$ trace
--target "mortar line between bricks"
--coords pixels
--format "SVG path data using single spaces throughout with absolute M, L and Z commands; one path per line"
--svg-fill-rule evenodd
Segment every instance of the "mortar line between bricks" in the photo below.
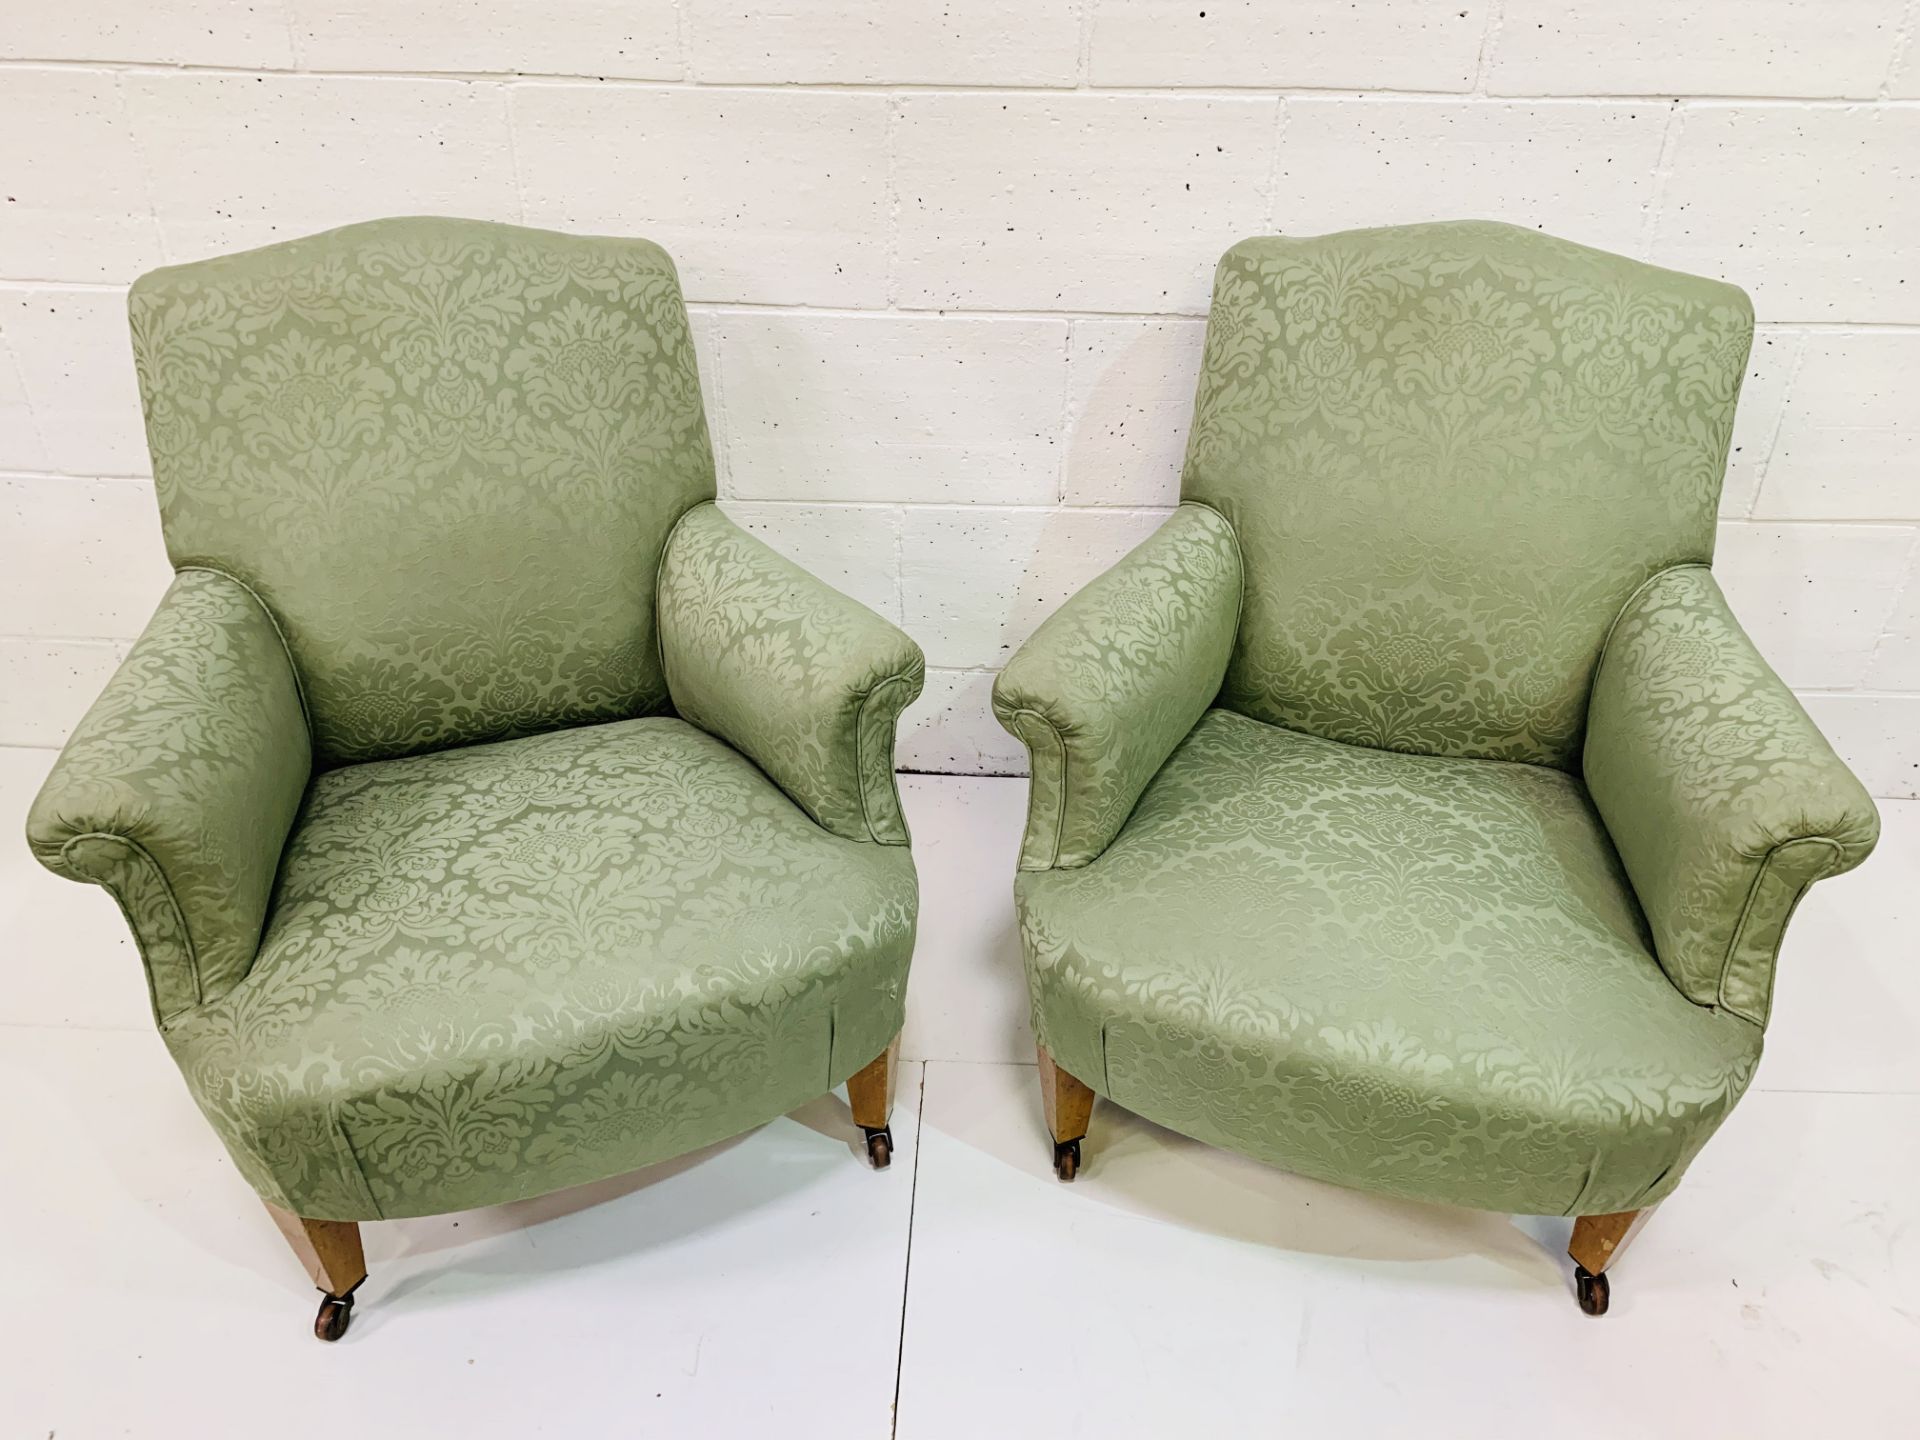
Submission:
M 1174 496 L 1161 503 L 1100 504 L 1092 502 L 1050 503 L 1020 502 L 827 498 L 823 497 L 759 496 L 736 494 L 726 498 L 763 506 L 786 506 L 811 509 L 839 508 L 869 510 L 896 508 L 909 512 L 942 511 L 956 514 L 1003 513 L 1046 514 L 1058 513 L 1123 515 L 1133 517 L 1170 515 L 1180 502 Z M 1720 515 L 1719 525 L 1752 528 L 1813 526 L 1840 529 L 1875 528 L 1909 530 L 1920 529 L 1920 515 L 1816 517 Z
M 1275 96 L 1275 114 L 1270 144 L 1271 150 L 1266 178 L 1264 199 L 1267 233 L 1272 234 L 1279 230 L 1278 216 L 1279 182 L 1285 133 L 1291 117 L 1289 102 L 1284 96 Z
M 1097 18 L 1096 13 L 1097 0 L 1079 0 L 1079 23 L 1077 39 L 1075 70 L 1075 91 L 1088 91 L 1091 86 L 1091 66 L 1093 34 Z
M 901 285 L 900 238 L 901 197 L 898 174 L 898 158 L 900 134 L 904 121 L 902 101 L 898 95 L 888 95 L 884 131 L 886 226 L 884 293 L 885 310 L 892 311 L 897 308 Z
M 1203 324 L 1208 316 L 1205 307 L 1190 311 L 1158 311 L 1137 309 L 931 306 L 866 307 L 763 301 L 687 300 L 686 305 L 691 313 L 811 317 L 826 319 L 882 319 L 984 321 L 1042 321 L 1062 323 L 1078 320 L 1120 320 L 1161 324 L 1179 322 Z M 1797 319 L 1781 316 L 1764 316 L 1758 322 L 1758 330 L 1767 333 L 1794 331 L 1828 334 L 1920 334 L 1920 321 Z M 33 291 L 124 292 L 127 283 L 45 277 L 0 277 L 0 293 Z
M 1649 261 L 1658 250 L 1662 221 L 1665 216 L 1666 191 L 1682 135 L 1687 108 L 1684 104 L 1675 102 L 1670 105 L 1663 129 L 1660 150 L 1654 167 L 1643 224 L 1639 258 Z
M 1761 511 L 1767 480 L 1792 401 L 1810 345 L 1806 333 L 1798 333 L 1793 335 L 1794 347 L 1787 360 L 1787 374 L 1780 391 L 1780 402 L 1773 418 L 1773 424 L 1765 440 L 1765 448 L 1758 457 L 1753 492 L 1742 519 L 1751 520 Z
M 1490 63 L 1494 58 L 1505 17 L 1505 0 L 1491 0 L 1476 55 L 1471 92 L 1477 97 L 1485 97 Z
M 1067 505 L 1068 463 L 1074 416 L 1073 394 L 1074 372 L 1073 354 L 1075 330 L 1075 320 L 1069 319 L 1064 326 L 1062 353 L 1062 387 L 1060 417 L 1056 434 L 1055 501 L 1062 506 Z
M 923 500 L 740 494 L 737 485 L 719 498 L 751 505 L 807 509 L 896 510 L 903 512 L 948 512 L 956 515 L 1065 513 L 1137 517 L 1170 515 L 1180 502 L 1171 496 L 1164 503 L 1030 502 Z M 1756 528 L 1817 527 L 1836 529 L 1878 528 L 1920 530 L 1920 515 L 1838 516 L 1786 516 L 1748 513 L 1718 517 L 1720 525 Z M 18 468 L 0 469 L 0 481 L 20 480 L 53 485 L 96 483 L 151 485 L 151 478 L 145 474 L 124 475 Z M 33 638 L 12 634 L 4 638 Z M 65 638 L 115 638 L 75 636 Z
M 514 99 L 510 87 L 502 86 L 500 100 L 506 135 L 510 172 L 513 185 L 517 219 L 524 225 L 527 215 L 526 185 L 519 154 L 519 128 L 514 113 Z
M 292 68 L 296 71 L 303 70 L 305 62 L 304 47 L 301 36 L 295 6 L 289 3 L 282 6 L 289 51 L 292 61 Z
M 1827 108 L 1920 108 L 1920 98 L 1882 96 L 1877 92 L 1848 95 L 1796 95 L 1667 91 L 1588 93 L 1562 92 L 1475 92 L 1470 89 L 1374 88 L 1354 85 L 1276 86 L 1270 83 L 1191 85 L 1169 84 L 1098 85 L 926 82 L 896 80 L 777 82 L 687 80 L 669 77 L 627 77 L 579 73 L 469 70 L 306 69 L 259 65 L 174 64 L 86 58 L 0 57 L 0 69 L 63 69 L 160 75 L 301 78 L 322 80 L 433 81 L 774 94 L 839 93 L 882 95 L 894 92 L 927 94 L 1137 98 L 1163 97 L 1209 99 L 1327 98 L 1349 104 L 1401 100 L 1469 102 L 1478 104 L 1639 105 L 1679 101 L 1689 105 Z
M 679 53 L 682 80 L 691 83 L 694 79 L 693 47 L 691 38 L 692 24 L 687 11 L 686 0 L 672 0 L 675 22 L 675 43 Z
M 1907 53 L 1912 44 L 1915 23 L 1920 17 L 1920 0 L 1907 0 L 1896 26 L 1896 30 L 1889 47 L 1888 65 L 1875 98 L 1882 103 L 1892 99 L 1891 91 L 1893 84 L 1905 68 Z
M 1893 599 L 1882 620 L 1880 627 L 1868 652 L 1865 666 L 1862 672 L 1863 678 L 1875 675 L 1890 641 L 1898 642 L 1897 621 L 1901 614 L 1909 591 L 1920 581 L 1915 578 L 1916 564 L 1920 564 L 1920 539 L 1916 539 L 1909 551 L 1895 586 Z
M 141 192 L 146 202 L 147 215 L 152 225 L 152 232 L 163 262 L 172 262 L 172 246 L 159 213 L 158 194 L 155 184 L 156 169 L 152 163 L 147 138 L 133 121 L 132 109 L 123 76 L 112 76 L 114 97 L 118 106 L 120 120 L 126 125 L 129 146 L 141 171 Z

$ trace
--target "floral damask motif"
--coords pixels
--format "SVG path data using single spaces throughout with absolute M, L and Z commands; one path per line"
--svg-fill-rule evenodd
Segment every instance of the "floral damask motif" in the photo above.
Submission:
M 753 759 L 823 826 L 847 838 L 905 845 L 907 832 L 893 777 L 891 738 L 898 715 L 922 691 L 925 659 L 907 637 L 865 607 L 817 582 L 709 505 L 690 510 L 674 533 L 660 573 L 663 657 L 673 701 L 681 716 L 723 737 Z M 872 743 L 875 733 L 887 736 L 884 747 Z
M 995 680 L 992 705 L 1000 723 L 1027 743 L 1034 762 L 1027 831 L 1021 868 L 1082 864 L 1106 847 L 1152 776 L 1211 699 L 1225 666 L 1238 613 L 1240 569 L 1230 533 L 1222 518 L 1204 506 L 1182 506 L 1163 528 L 1050 617 Z
M 1679 1179 L 1679 1166 L 1742 1093 L 1760 1052 L 1760 1031 L 1738 1018 L 1692 1005 L 1663 976 L 1603 825 L 1577 780 L 1533 766 L 1393 754 L 1318 740 L 1216 709 L 1203 718 L 1148 788 L 1117 840 L 1088 866 L 1022 874 L 1017 886 L 1038 1034 L 1061 1064 L 1133 1110 L 1310 1175 L 1416 1196 L 1529 1213 L 1601 1213 L 1653 1202 Z M 1257 784 L 1270 804 L 1251 814 L 1239 798 Z
M 1577 766 L 1586 685 L 1606 629 L 1628 592 L 1660 565 L 1710 555 L 1720 478 L 1751 327 L 1750 307 L 1737 291 L 1500 225 L 1459 224 L 1241 243 L 1222 260 L 1182 494 L 1215 505 L 1233 525 L 1249 564 L 1248 608 L 1225 684 L 1235 706 L 1266 720 L 1360 743 Z M 1437 606 L 1460 624 L 1450 699 L 1409 729 L 1390 664 L 1372 681 L 1316 644 L 1309 607 L 1325 595 L 1362 599 L 1383 656 L 1432 644 L 1415 626 Z M 1484 696 L 1509 684 L 1492 657 L 1511 649 L 1501 630 L 1523 613 L 1535 633 L 1533 686 L 1553 701 L 1518 734 L 1487 712 Z M 1589 493 L 1572 505 L 1564 478 L 1577 475 Z M 1371 593 L 1355 598 L 1353 581 L 1372 575 Z
M 678 516 L 713 493 L 712 466 L 693 355 L 671 260 L 650 243 L 548 235 L 469 221 L 383 221 L 142 277 L 130 296 L 137 362 L 169 552 L 177 563 L 206 563 L 247 580 L 280 620 L 307 688 L 317 759 L 322 766 L 660 709 L 666 700 L 647 576 Z
M 268 1199 L 310 1218 L 357 1220 L 495 1204 L 610 1175 L 740 1132 L 816 1096 L 878 1055 L 899 1029 L 918 897 L 893 775 L 894 725 L 922 681 L 921 653 L 895 628 L 743 534 L 712 507 L 712 469 L 690 341 L 672 265 L 657 247 L 456 221 L 384 221 L 143 278 L 132 299 L 137 354 L 169 550 L 182 569 L 147 630 L 63 751 L 29 817 L 29 841 L 50 869 L 109 887 L 135 930 L 166 1042 L 241 1173 Z
M 161 1023 L 230 987 L 248 971 L 266 914 L 277 857 L 295 818 L 311 763 L 298 683 L 270 616 L 244 588 L 225 576 L 189 569 L 177 575 L 146 630 L 75 730 L 28 816 L 28 836 L 35 855 L 52 869 L 111 886 L 135 928 Z
M 822 830 L 739 754 L 680 720 L 663 716 L 333 770 L 317 778 L 286 854 L 257 961 L 230 994 L 175 1021 L 167 1038 L 199 1101 L 261 1185 L 307 1214 L 345 1183 L 327 1169 L 349 1154 L 379 1215 L 423 1213 L 553 1188 L 567 1177 L 611 1174 L 724 1136 L 802 1102 L 879 1052 L 899 1026 L 915 905 L 913 870 L 905 848 L 844 841 Z M 265 1137 L 334 1126 L 341 1142 L 321 1155 L 273 1151 Z M 711 843 L 682 846 L 686 795 L 701 795 Z
M 1745 1088 L 1758 1058 L 1780 937 L 1806 884 L 1860 862 L 1876 833 L 1871 804 L 1728 615 L 1700 559 L 1707 555 L 1752 315 L 1739 292 L 1507 226 L 1452 224 L 1235 245 L 1218 272 L 1179 512 L 1121 564 L 1068 601 L 1011 660 L 996 687 L 996 715 L 1029 746 L 1034 780 L 1016 892 L 1037 1035 L 1061 1066 L 1128 1106 L 1178 1129 L 1339 1183 L 1487 1208 L 1584 1214 L 1639 1208 L 1668 1193 Z
M 1401 391 L 1481 402 L 1521 397 L 1540 362 L 1554 357 L 1554 345 L 1529 302 L 1476 278 L 1469 283 L 1422 297 L 1386 334 L 1386 345 L 1394 356 L 1394 382 Z
M 1612 633 L 1596 680 L 1585 757 L 1585 775 L 1652 924 L 1662 964 L 1676 986 L 1699 1003 L 1724 1006 L 1759 1025 L 1769 1018 L 1775 960 L 1787 919 L 1807 885 L 1860 864 L 1877 842 L 1878 817 L 1871 800 L 1741 630 L 1711 574 L 1705 567 L 1680 567 L 1659 575 L 1635 594 Z

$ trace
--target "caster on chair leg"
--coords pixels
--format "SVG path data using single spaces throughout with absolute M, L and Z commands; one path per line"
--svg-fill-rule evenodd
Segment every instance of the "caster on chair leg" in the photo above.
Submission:
M 1575 1272 L 1576 1294 L 1581 1311 L 1590 1316 L 1601 1316 L 1607 1314 L 1610 1298 L 1610 1286 L 1608 1278 L 1604 1272 L 1597 1274 L 1576 1263 Z
M 1079 1138 L 1066 1141 L 1056 1141 L 1054 1148 L 1054 1167 L 1058 1179 L 1064 1182 L 1070 1182 L 1074 1180 L 1079 1170 L 1081 1162 L 1081 1143 Z
M 339 1297 L 322 1291 L 322 1298 L 314 1323 L 314 1333 L 317 1339 L 329 1342 L 337 1341 L 345 1334 L 349 1326 L 354 1302 L 352 1292 Z
M 878 1171 L 890 1167 L 893 1139 L 889 1125 L 878 1127 L 862 1127 L 866 1137 L 867 1150 L 872 1167 Z

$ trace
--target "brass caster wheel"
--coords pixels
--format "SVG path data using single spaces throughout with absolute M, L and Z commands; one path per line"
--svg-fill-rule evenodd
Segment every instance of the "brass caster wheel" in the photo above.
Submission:
M 1590 1316 L 1601 1316 L 1606 1314 L 1609 1307 L 1610 1291 L 1609 1279 L 1605 1273 L 1596 1274 L 1577 1264 L 1575 1270 L 1576 1294 L 1581 1311 Z
M 314 1333 L 317 1339 L 328 1342 L 337 1341 L 345 1334 L 350 1324 L 353 1302 L 353 1295 L 337 1296 L 324 1293 L 314 1323 Z
M 890 1166 L 893 1141 L 889 1125 L 880 1127 L 863 1127 L 866 1138 L 867 1151 L 872 1167 L 877 1170 L 884 1170 Z
M 1054 1143 L 1054 1167 L 1057 1177 L 1063 1182 L 1070 1182 L 1074 1180 L 1079 1170 L 1081 1161 L 1081 1141 L 1077 1138 L 1072 1140 Z

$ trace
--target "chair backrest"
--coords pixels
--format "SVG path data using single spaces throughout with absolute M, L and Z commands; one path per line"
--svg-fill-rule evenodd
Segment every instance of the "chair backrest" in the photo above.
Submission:
M 1577 769 L 1590 681 L 1609 626 L 1632 591 L 1664 566 L 1710 560 L 1735 404 L 1752 337 L 1752 310 L 1742 291 L 1499 223 L 1459 222 L 1242 242 L 1226 252 L 1217 273 L 1182 496 L 1220 509 L 1238 534 L 1247 575 L 1241 626 L 1219 703 L 1272 723 L 1347 742 L 1401 751 L 1521 760 Z
M 280 625 L 302 684 L 319 764 L 340 764 L 657 710 L 667 703 L 654 619 L 655 573 L 671 527 L 689 507 L 714 495 L 713 465 L 687 320 L 671 258 L 648 241 L 575 236 L 448 218 L 407 218 L 373 222 L 143 276 L 129 297 L 135 352 L 167 548 L 175 567 L 220 569 L 252 588 Z

